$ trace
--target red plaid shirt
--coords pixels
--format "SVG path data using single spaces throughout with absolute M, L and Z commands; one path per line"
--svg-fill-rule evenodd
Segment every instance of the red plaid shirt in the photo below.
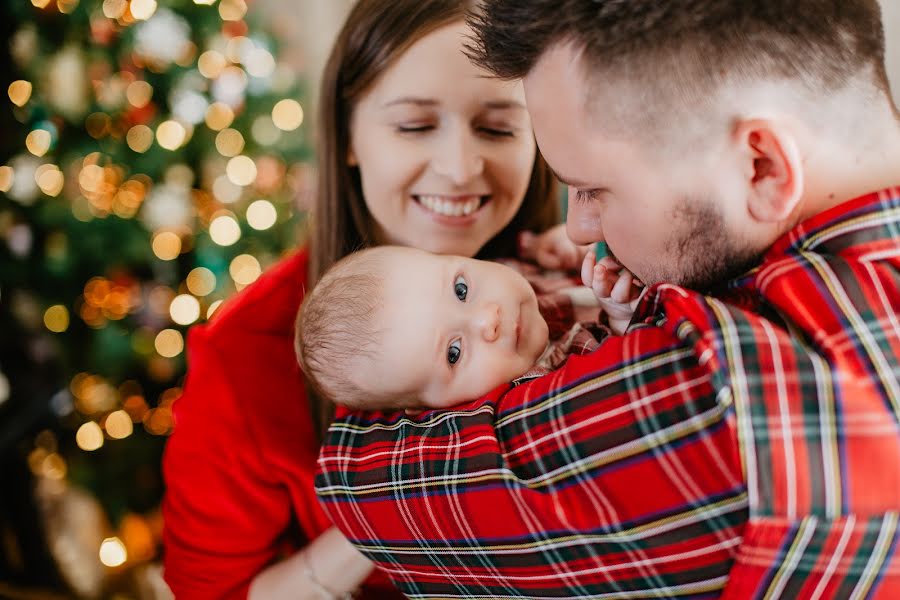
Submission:
M 457 410 L 425 412 L 418 416 L 341 412 L 318 459 L 317 491 L 331 520 L 412 598 L 702 598 L 900 598 L 899 512 L 900 501 L 900 187 L 857 198 L 802 223 L 774 245 L 759 266 L 717 295 L 706 296 L 668 284 L 650 288 L 627 335 L 609 337 L 590 355 L 570 357 L 562 369 L 515 387 L 505 386 Z

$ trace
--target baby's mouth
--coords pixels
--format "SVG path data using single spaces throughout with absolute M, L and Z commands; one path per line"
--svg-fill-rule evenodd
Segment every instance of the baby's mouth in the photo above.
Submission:
M 421 194 L 423 195 L 412 195 L 413 199 L 421 206 L 432 212 L 445 216 L 454 217 L 461 217 L 468 216 L 475 213 L 485 204 L 489 201 L 490 195 L 467 195 L 463 196 L 429 195 Z

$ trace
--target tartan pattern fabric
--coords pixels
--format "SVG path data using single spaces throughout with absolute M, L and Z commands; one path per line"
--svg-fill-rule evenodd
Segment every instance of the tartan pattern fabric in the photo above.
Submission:
M 411 598 L 900 598 L 900 556 L 897 549 L 900 490 L 900 187 L 854 199 L 803 222 L 777 242 L 756 268 L 708 297 L 670 284 L 654 286 L 643 299 L 628 335 L 607 337 L 590 355 L 570 357 L 563 367 L 543 377 L 497 390 L 453 411 L 431 411 L 416 416 L 340 411 L 320 455 L 316 485 L 321 502 L 333 522 Z

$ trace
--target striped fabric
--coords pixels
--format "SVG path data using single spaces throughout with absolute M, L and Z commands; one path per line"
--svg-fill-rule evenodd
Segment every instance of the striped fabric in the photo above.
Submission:
M 773 246 L 757 268 L 710 297 L 666 284 L 649 289 L 628 335 L 608 337 L 593 354 L 571 357 L 561 369 L 517 386 L 504 386 L 454 411 L 434 411 L 416 415 L 341 412 L 320 455 L 317 490 L 328 515 L 341 530 L 411 598 L 900 598 L 900 554 L 897 547 L 900 495 L 900 187 L 857 198 L 802 223 Z

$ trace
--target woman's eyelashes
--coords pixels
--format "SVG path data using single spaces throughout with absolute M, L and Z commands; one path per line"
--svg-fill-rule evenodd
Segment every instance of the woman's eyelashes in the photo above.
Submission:
M 502 126 L 475 126 L 475 133 L 482 136 L 493 139 L 508 138 L 512 138 L 517 134 L 515 129 Z M 436 130 L 438 126 L 432 123 L 403 123 L 395 126 L 395 130 L 398 134 L 405 135 L 421 135 L 429 133 Z

